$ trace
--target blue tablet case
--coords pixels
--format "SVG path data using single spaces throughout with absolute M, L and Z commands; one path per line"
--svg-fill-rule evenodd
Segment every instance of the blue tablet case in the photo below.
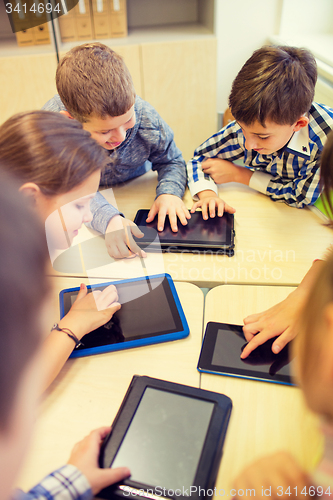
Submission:
M 76 349 L 72 352 L 71 357 L 79 357 L 108 352 L 121 350 L 164 342 L 176 340 L 189 336 L 189 327 L 178 296 L 173 280 L 169 274 L 159 274 L 150 276 L 142 277 L 87 286 L 88 290 L 98 288 L 104 288 L 110 285 L 121 286 L 125 284 L 127 285 L 131 283 L 135 284 L 145 281 L 149 283 L 157 280 L 163 283 L 170 310 L 175 327 L 166 332 L 163 331 L 163 325 L 161 325 L 161 330 L 155 334 L 150 333 L 146 336 L 140 331 L 139 337 L 131 340 L 92 347 L 82 348 Z M 60 309 L 60 317 L 63 318 L 69 309 L 67 300 L 67 308 L 65 305 L 66 299 L 72 295 L 76 295 L 81 288 L 76 287 L 62 290 L 59 295 Z M 131 300 L 121 307 L 130 310 Z M 153 299 L 154 288 L 149 293 Z M 118 312 L 114 314 L 112 319 L 117 317 Z M 133 322 L 138 321 L 134 316 Z M 82 339 L 84 345 L 85 335 Z M 137 323 L 139 330 L 141 325 Z

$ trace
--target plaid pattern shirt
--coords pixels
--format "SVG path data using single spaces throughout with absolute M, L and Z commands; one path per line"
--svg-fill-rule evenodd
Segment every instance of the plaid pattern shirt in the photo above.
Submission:
M 93 494 L 89 484 L 85 476 L 73 465 L 68 464 L 46 476 L 42 481 L 25 494 L 22 490 L 16 490 L 11 498 L 14 500 L 33 500 L 37 499 L 44 500 L 90 500 L 93 498 Z
M 269 155 L 263 155 L 253 150 L 246 150 L 245 145 L 245 138 L 239 125 L 234 121 L 215 134 L 197 148 L 192 159 L 188 163 L 187 168 L 188 184 L 192 197 L 204 190 L 212 190 L 217 193 L 216 184 L 208 174 L 204 174 L 201 165 L 206 158 L 220 158 L 231 161 L 242 159 L 245 166 L 254 171 L 249 186 L 269 196 L 275 201 L 282 201 L 293 207 L 301 208 L 306 205 L 313 204 L 320 194 L 319 179 L 319 165 L 320 155 L 327 138 L 328 134 L 333 127 L 333 109 L 321 104 L 313 103 L 308 115 L 310 124 L 294 134 L 286 146 L 277 152 Z

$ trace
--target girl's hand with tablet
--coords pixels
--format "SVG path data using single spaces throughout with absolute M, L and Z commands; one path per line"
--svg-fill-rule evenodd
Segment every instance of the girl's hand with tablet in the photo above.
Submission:
M 292 291 L 286 299 L 267 310 L 260 313 L 251 315 L 245 318 L 243 330 L 245 338 L 248 342 L 241 355 L 242 359 L 246 358 L 254 349 L 271 338 L 278 337 L 272 344 L 272 351 L 276 354 L 281 351 L 286 344 L 296 337 L 298 331 L 297 324 L 300 312 L 307 298 L 309 291 L 324 261 L 316 260 L 296 290 Z
M 87 292 L 87 287 L 83 284 L 81 284 L 79 293 L 74 303 L 68 313 L 62 318 L 58 324 L 59 328 L 70 330 L 80 340 L 86 334 L 108 322 L 116 311 L 120 309 L 121 305 L 117 302 L 118 298 L 116 287 L 112 284 L 102 291 Z M 44 369 L 45 375 L 43 391 L 49 386 L 58 374 L 75 347 L 75 342 L 65 332 L 53 330 L 44 341 L 43 346 L 45 365 Z
M 80 290 L 76 299 L 68 313 L 59 323 L 59 327 L 66 327 L 71 329 L 80 340 L 85 334 L 86 334 L 98 328 L 108 322 L 116 311 L 120 309 L 121 305 L 117 302 L 118 298 L 117 288 L 113 285 L 110 285 L 102 291 L 98 290 L 88 293 L 86 285 L 82 283 L 80 286 Z M 67 326 L 70 322 L 71 326 Z
M 98 465 L 98 459 L 100 451 L 100 447 L 103 440 L 110 431 L 110 427 L 103 427 L 93 431 L 81 441 L 75 445 L 71 453 L 68 463 L 78 468 L 84 475 L 90 484 L 92 492 L 94 496 L 100 492 L 104 488 L 120 481 L 130 476 L 130 470 L 126 467 L 119 467 L 114 469 L 110 468 L 101 469 Z
M 142 231 L 137 227 L 135 223 L 119 215 L 115 215 L 110 221 L 107 227 L 105 235 L 105 241 L 108 252 L 110 256 L 116 259 L 129 258 L 135 257 L 136 255 L 140 257 L 146 257 L 146 253 L 139 247 L 133 238 L 133 235 L 140 239 L 143 235 Z
M 223 201 L 214 191 L 210 190 L 206 190 L 198 193 L 200 200 L 194 203 L 191 209 L 191 213 L 195 212 L 197 208 L 201 208 L 202 212 L 203 219 L 207 220 L 209 215 L 212 219 L 217 214 L 218 217 L 222 217 L 224 212 L 235 213 L 236 210 Z
M 268 340 L 274 337 L 278 337 L 272 345 L 272 350 L 275 354 L 279 353 L 286 344 L 296 337 L 297 331 L 297 323 L 298 315 L 303 305 L 303 299 L 294 291 L 286 299 L 267 310 L 261 313 L 248 316 L 244 320 L 244 325 L 243 329 L 244 335 L 248 343 L 245 347 L 241 355 L 242 359 L 246 358 L 251 352 Z

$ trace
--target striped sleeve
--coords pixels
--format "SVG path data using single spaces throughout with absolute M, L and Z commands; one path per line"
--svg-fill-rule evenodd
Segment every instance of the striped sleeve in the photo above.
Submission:
M 231 161 L 244 157 L 244 137 L 239 126 L 236 122 L 232 122 L 212 136 L 195 150 L 193 158 L 187 163 L 187 179 L 191 195 L 194 199 L 198 193 L 204 190 L 212 190 L 217 194 L 217 188 L 215 183 L 211 177 L 203 172 L 202 167 L 202 163 L 208 158 L 219 158 Z
M 19 490 L 16 491 L 13 496 L 13 500 L 90 500 L 94 497 L 89 483 L 84 475 L 73 465 L 68 464 L 46 476 L 42 481 L 26 493 L 24 493 Z

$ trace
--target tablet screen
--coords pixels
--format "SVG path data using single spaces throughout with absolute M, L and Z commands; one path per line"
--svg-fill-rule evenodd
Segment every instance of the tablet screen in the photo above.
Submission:
M 247 342 L 244 336 L 243 331 L 241 326 L 210 322 L 207 326 L 199 361 L 198 368 L 204 371 L 211 371 L 217 373 L 222 373 L 242 377 L 247 377 L 283 383 L 292 384 L 290 365 L 289 349 L 287 345 L 279 354 L 274 354 L 271 349 L 273 343 L 275 338 L 269 340 L 262 345 L 258 347 L 244 360 L 240 358 L 241 353 Z
M 233 224 L 234 218 L 233 214 L 226 213 L 221 217 L 208 218 L 207 221 L 203 219 L 201 211 L 191 214 L 191 219 L 188 220 L 188 224 L 184 227 L 178 220 L 178 232 L 173 232 L 170 225 L 169 218 L 166 218 L 164 230 L 158 233 L 159 239 L 161 244 L 170 245 L 174 245 L 211 247 L 221 248 L 221 247 L 233 245 Z M 139 245 L 152 243 L 156 239 L 157 225 L 157 216 L 152 223 L 145 223 L 148 214 L 148 210 L 140 210 L 135 218 L 135 222 L 144 233 L 144 237 L 136 240 Z
M 122 305 L 121 309 L 115 313 L 110 321 L 103 326 L 86 335 L 82 339 L 84 346 L 80 346 L 75 350 L 81 350 L 156 336 L 182 331 L 183 325 L 168 279 L 159 277 L 120 282 L 115 284 L 118 292 L 119 301 Z M 77 296 L 78 290 L 65 292 L 63 296 L 64 312 L 66 315 Z M 92 288 L 95 290 L 103 290 L 107 285 Z
M 127 466 L 131 471 L 131 480 L 148 485 L 158 487 L 158 486 L 173 490 L 187 488 L 194 484 L 194 480 L 215 403 L 175 393 L 147 387 L 113 462 L 111 467 Z M 191 425 L 189 425 L 189 418 L 192 414 L 196 417 L 191 419 Z

